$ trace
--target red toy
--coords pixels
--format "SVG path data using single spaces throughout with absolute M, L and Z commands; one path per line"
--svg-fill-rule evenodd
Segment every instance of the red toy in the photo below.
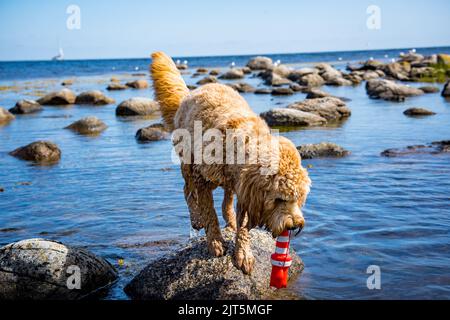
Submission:
M 288 275 L 289 267 L 291 266 L 292 260 L 291 256 L 289 254 L 290 235 L 290 231 L 286 230 L 277 237 L 275 253 L 271 255 L 272 270 L 271 275 L 270 282 L 270 286 L 278 289 L 287 287 Z

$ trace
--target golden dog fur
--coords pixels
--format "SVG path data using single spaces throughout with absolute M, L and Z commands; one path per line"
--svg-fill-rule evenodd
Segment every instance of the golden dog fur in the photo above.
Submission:
M 222 205 L 222 213 L 228 228 L 236 231 L 234 259 L 235 265 L 245 273 L 251 273 L 253 266 L 254 258 L 250 249 L 249 230 L 255 227 L 264 227 L 272 232 L 275 237 L 286 229 L 302 228 L 304 223 L 300 208 L 304 203 L 311 183 L 306 170 L 302 168 L 299 154 L 292 142 L 282 137 L 272 137 L 268 125 L 251 110 L 246 101 L 234 90 L 228 86 L 220 84 L 208 84 L 190 92 L 171 58 L 160 51 L 152 55 L 151 73 L 156 99 L 159 103 L 165 124 L 170 129 L 186 129 L 193 134 L 194 130 L 194 121 L 201 121 L 203 130 L 217 129 L 225 134 L 227 129 L 237 130 L 244 135 L 262 137 L 263 143 L 258 144 L 257 148 L 262 148 L 265 143 L 267 148 L 260 150 L 263 158 L 259 163 L 227 164 L 192 164 L 182 163 L 181 168 L 185 183 L 184 191 L 190 214 L 192 226 L 196 229 L 205 228 L 209 251 L 216 256 L 224 255 L 223 240 L 214 206 L 213 191 L 218 185 L 224 189 L 224 197 Z M 267 175 L 261 175 L 261 163 L 267 163 L 275 153 L 278 157 L 278 173 Z M 270 139 L 278 139 L 278 151 L 267 147 Z M 234 212 L 233 200 L 235 194 L 237 198 L 236 216 Z

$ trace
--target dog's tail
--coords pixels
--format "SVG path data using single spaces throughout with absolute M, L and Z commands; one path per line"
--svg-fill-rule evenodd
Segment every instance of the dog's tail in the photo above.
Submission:
M 171 130 L 173 130 L 174 124 L 174 117 L 184 97 L 185 97 L 189 94 L 189 90 L 181 76 L 180 73 L 172 59 L 163 52 L 156 52 L 152 54 L 151 75 L 155 92 L 155 96 L 160 106 L 161 112 L 166 126 Z

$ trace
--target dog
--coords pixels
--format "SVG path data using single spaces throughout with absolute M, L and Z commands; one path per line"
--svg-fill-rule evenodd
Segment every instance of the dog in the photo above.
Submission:
M 261 142 L 257 145 L 262 159 L 257 163 L 250 162 L 226 164 L 214 164 L 181 162 L 182 175 L 185 181 L 184 194 L 189 209 L 192 227 L 198 230 L 204 228 L 210 253 L 215 256 L 221 256 L 225 253 L 223 240 L 217 215 L 214 207 L 213 190 L 218 187 L 224 188 L 224 198 L 222 204 L 222 213 L 227 228 L 236 232 L 234 256 L 234 265 L 248 275 L 252 272 L 255 259 L 250 248 L 249 230 L 256 227 L 267 228 L 275 238 L 285 230 L 303 229 L 305 221 L 300 209 L 303 205 L 309 192 L 311 181 L 306 171 L 301 165 L 301 158 L 294 144 L 284 137 L 274 137 L 265 121 L 255 114 L 241 95 L 229 86 L 216 83 L 206 84 L 192 91 L 188 89 L 179 71 L 171 58 L 162 52 L 152 53 L 152 62 L 150 68 L 156 100 L 159 104 L 165 127 L 169 130 L 184 129 L 193 134 L 196 120 L 202 124 L 202 130 L 215 129 L 224 133 L 228 130 L 236 130 L 242 134 L 250 136 L 258 136 Z M 262 163 L 277 154 L 277 171 L 273 174 L 261 174 Z M 273 145 L 267 141 L 277 141 L 276 148 L 266 147 Z M 236 214 L 234 208 L 234 195 L 237 199 Z

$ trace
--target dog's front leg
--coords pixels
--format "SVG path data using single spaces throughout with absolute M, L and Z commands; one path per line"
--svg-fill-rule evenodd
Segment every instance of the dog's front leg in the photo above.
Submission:
M 236 266 L 246 274 L 251 274 L 255 260 L 250 247 L 250 238 L 248 224 L 248 216 L 247 212 L 239 212 L 237 222 L 238 223 L 235 243 L 235 247 L 234 258 Z

